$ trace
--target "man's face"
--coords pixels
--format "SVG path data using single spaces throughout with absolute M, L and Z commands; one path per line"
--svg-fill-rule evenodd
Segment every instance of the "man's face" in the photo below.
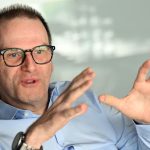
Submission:
M 29 53 L 25 53 L 27 54 L 26 58 L 24 62 L 21 66 L 14 67 L 10 67 L 6 66 L 1 55 L 0 60 L 0 98 L 4 101 L 14 106 L 22 108 L 21 106 L 24 105 L 38 105 L 36 106 L 45 105 L 47 102 L 48 86 L 50 79 L 52 71 L 52 64 L 50 63 L 42 65 L 36 64 L 32 58 L 31 54 Z M 49 44 L 47 33 L 44 27 L 41 22 L 37 19 L 31 19 L 24 17 L 22 18 L 16 18 L 9 21 L 4 22 L 0 28 L 0 49 L 7 48 L 15 48 L 30 49 L 36 46 L 45 44 Z

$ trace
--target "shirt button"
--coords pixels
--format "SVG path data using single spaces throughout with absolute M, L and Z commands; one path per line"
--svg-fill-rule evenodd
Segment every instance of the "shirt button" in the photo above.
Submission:
M 29 112 L 25 112 L 24 115 L 25 118 L 28 117 L 29 114 L 27 113 Z

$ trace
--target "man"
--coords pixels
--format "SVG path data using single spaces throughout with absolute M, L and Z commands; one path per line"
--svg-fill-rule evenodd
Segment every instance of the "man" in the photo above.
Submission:
M 117 108 L 119 111 L 108 106 L 101 103 L 91 90 L 89 89 L 95 76 L 95 74 L 90 67 L 86 69 L 73 79 L 71 83 L 65 82 L 58 82 L 49 84 L 50 79 L 53 69 L 52 58 L 55 47 L 51 45 L 51 36 L 47 25 L 44 19 L 38 12 L 27 6 L 16 6 L 18 5 L 3 9 L 0 13 L 0 100 L 0 150 L 20 150 L 36 150 L 40 149 L 49 150 L 131 150 L 146 150 L 150 149 L 150 126 L 144 123 L 150 123 L 150 93 L 150 79 L 145 77 L 150 67 L 150 61 L 145 62 L 139 71 L 136 81 L 129 95 L 121 100 L 111 96 L 105 95 L 99 97 L 103 103 L 109 104 Z M 118 112 L 120 111 L 129 117 L 127 117 Z M 137 124 L 136 124 L 131 120 L 136 120 Z

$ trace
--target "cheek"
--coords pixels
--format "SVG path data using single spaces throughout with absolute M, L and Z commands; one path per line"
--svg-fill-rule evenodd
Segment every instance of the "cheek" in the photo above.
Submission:
M 51 64 L 50 68 L 49 71 L 50 69 L 49 77 L 51 77 L 53 70 L 53 64 Z
M 0 89 L 8 90 L 13 88 L 13 84 L 15 84 L 12 82 L 16 81 L 15 71 L 14 71 L 10 68 L 8 68 L 4 67 L 6 68 L 1 67 L 0 72 Z
M 45 76 L 44 79 L 47 81 L 45 82 L 49 82 L 52 74 L 53 69 L 53 65 L 52 64 L 48 64 L 47 67 L 46 65 L 43 71 L 44 74 L 45 72 Z M 42 73 L 41 74 L 42 76 Z M 46 80 L 46 79 L 47 79 L 48 80 Z
M 1 69 L 0 70 L 0 86 L 1 92 L 7 91 L 8 93 L 11 88 L 12 90 L 12 82 L 11 77 L 9 71 Z

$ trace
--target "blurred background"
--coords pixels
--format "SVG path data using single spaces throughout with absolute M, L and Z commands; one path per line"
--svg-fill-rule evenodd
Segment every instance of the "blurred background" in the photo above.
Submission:
M 92 88 L 97 94 L 104 93 L 108 93 L 120 97 L 125 96 L 131 88 L 137 73 L 139 67 L 145 60 L 149 59 L 150 53 L 150 22 L 149 18 L 150 12 L 150 0 L 77 0 L 6 0 L 8 1 L 0 0 L 0 8 L 16 3 L 29 5 L 41 12 L 46 19 L 49 25 L 53 39 L 53 43 L 56 47 L 56 49 L 53 61 L 54 65 L 54 71 L 52 81 L 70 80 L 88 66 L 93 68 L 97 75 Z

